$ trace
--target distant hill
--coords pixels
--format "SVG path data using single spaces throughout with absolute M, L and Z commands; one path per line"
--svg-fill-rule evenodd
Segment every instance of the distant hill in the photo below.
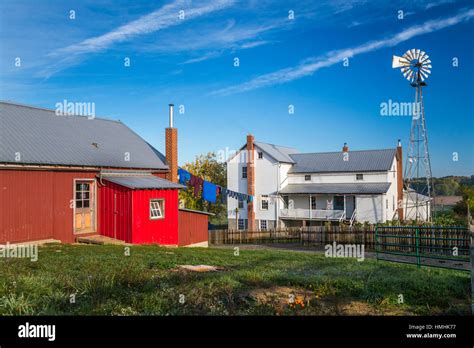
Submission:
M 474 187 L 474 175 L 469 176 L 449 176 L 437 178 L 433 178 L 433 184 L 436 196 L 456 196 L 461 195 L 460 190 L 461 186 L 465 186 Z M 423 192 L 423 188 L 426 184 L 424 177 L 416 181 L 412 181 L 412 186 L 415 190 L 419 192 Z

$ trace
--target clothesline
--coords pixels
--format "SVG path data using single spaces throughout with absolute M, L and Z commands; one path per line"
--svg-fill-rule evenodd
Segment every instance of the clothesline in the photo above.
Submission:
M 179 182 L 184 185 L 188 184 L 194 188 L 194 195 L 199 198 L 202 192 L 202 198 L 207 201 L 211 203 L 215 203 L 219 194 L 221 195 L 221 202 L 224 203 L 226 198 L 229 197 L 237 199 L 241 201 L 246 201 L 248 203 L 253 201 L 253 197 L 254 196 L 230 190 L 219 185 L 214 184 L 194 175 L 182 168 L 178 168 Z

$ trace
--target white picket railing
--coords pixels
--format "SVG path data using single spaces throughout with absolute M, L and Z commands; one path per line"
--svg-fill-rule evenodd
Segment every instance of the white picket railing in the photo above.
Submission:
M 345 210 L 321 210 L 305 209 L 298 208 L 294 209 L 280 209 L 280 217 L 287 218 L 315 219 L 328 220 L 339 220 L 344 219 L 345 215 Z

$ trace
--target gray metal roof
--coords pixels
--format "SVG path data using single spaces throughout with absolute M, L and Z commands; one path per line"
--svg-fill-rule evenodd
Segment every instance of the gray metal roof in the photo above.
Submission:
M 279 162 L 288 163 L 295 163 L 293 159 L 289 156 L 292 154 L 298 153 L 297 149 L 292 148 L 275 145 L 261 142 L 254 141 L 254 145 L 258 147 Z
M 346 172 L 363 172 L 386 171 L 390 170 L 396 153 L 396 149 L 385 149 L 383 150 L 349 151 L 347 161 L 344 160 L 344 154 L 342 151 L 338 152 L 316 153 L 290 154 L 289 156 L 293 159 L 295 163 L 288 173 L 323 173 Z
M 151 175 L 127 175 L 123 176 L 113 175 L 102 175 L 102 178 L 106 180 L 125 187 L 132 189 L 180 189 L 185 188 L 183 185 L 177 184 L 165 179 L 159 178 L 155 176 Z
M 334 183 L 329 184 L 288 184 L 278 193 L 283 194 L 356 194 L 382 194 L 387 192 L 391 184 L 389 183 Z
M 82 116 L 57 116 L 55 111 L 4 102 L 0 102 L 0 163 L 57 165 L 126 168 L 169 169 L 164 156 L 133 131 L 121 122 L 97 118 L 89 118 Z M 15 159 L 19 153 L 20 161 Z M 129 153 L 129 162 L 125 159 Z

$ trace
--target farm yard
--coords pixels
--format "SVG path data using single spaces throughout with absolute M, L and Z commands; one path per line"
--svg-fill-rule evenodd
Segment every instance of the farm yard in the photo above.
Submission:
M 166 248 L 155 246 L 130 246 L 130 255 L 126 257 L 123 245 L 82 245 L 48 244 L 39 248 L 39 260 L 33 263 L 28 259 L 0 259 L 0 315 L 254 315 L 470 315 L 470 276 L 468 272 L 430 268 L 418 268 L 413 265 L 397 264 L 369 259 L 359 262 L 354 259 L 326 259 L 324 254 L 274 250 L 239 250 L 238 255 L 233 248 Z M 208 265 L 214 267 L 194 270 L 182 265 Z

